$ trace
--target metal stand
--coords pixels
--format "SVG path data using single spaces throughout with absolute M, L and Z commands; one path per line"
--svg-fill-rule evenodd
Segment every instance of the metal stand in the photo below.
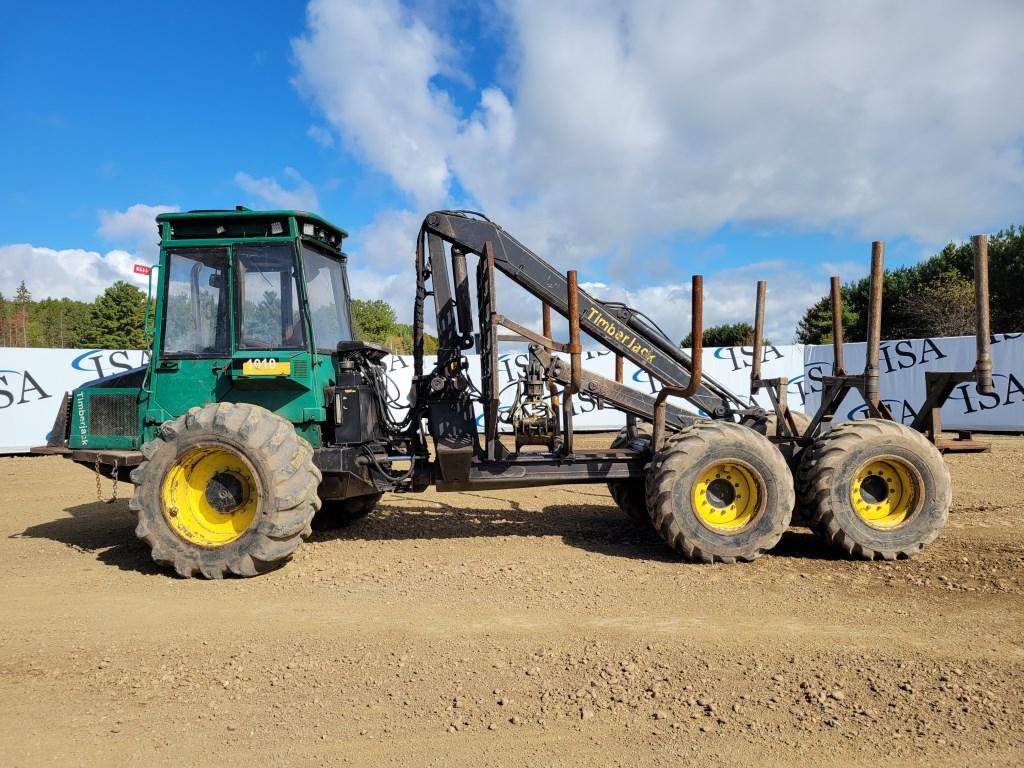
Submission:
M 752 399 L 763 387 L 767 390 L 776 416 L 776 435 L 768 435 L 769 439 L 789 440 L 802 437 L 789 408 L 787 399 L 788 377 L 779 377 L 771 379 L 762 379 L 761 372 L 763 349 L 763 335 L 766 292 L 766 281 L 760 280 L 757 284 L 752 366 L 750 391 Z
M 911 426 L 916 430 L 925 433 L 941 452 L 986 452 L 991 450 L 991 443 L 973 440 L 970 431 L 960 431 L 955 439 L 942 439 L 941 408 L 957 386 L 963 383 L 974 381 L 978 394 L 991 394 L 994 390 L 992 375 L 988 271 L 987 235 L 976 235 L 971 238 L 974 252 L 976 336 L 977 359 L 975 368 L 971 371 L 944 372 L 934 371 L 926 372 L 926 398 Z
M 867 346 L 864 373 L 853 375 L 846 373 L 844 365 L 841 293 L 839 289 L 839 277 L 833 276 L 831 280 L 834 360 L 833 375 L 822 377 L 823 390 L 821 404 L 812 419 L 805 434 L 812 435 L 818 431 L 821 424 L 830 422 L 850 389 L 858 390 L 864 400 L 871 418 L 894 420 L 891 413 L 880 397 L 879 384 L 880 373 L 879 358 L 884 270 L 884 242 L 875 240 L 872 244 L 872 256 L 869 283 L 869 302 L 867 328 Z

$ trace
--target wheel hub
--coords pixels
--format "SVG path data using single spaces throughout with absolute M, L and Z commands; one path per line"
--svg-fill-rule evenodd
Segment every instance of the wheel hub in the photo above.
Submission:
M 903 525 L 915 512 L 923 495 L 918 475 L 908 463 L 894 456 L 869 461 L 856 473 L 851 490 L 851 499 L 856 514 L 869 526 L 881 529 L 891 529 Z
M 717 462 L 705 468 L 700 474 L 693 488 L 692 497 L 693 508 L 702 524 L 716 533 L 733 534 L 750 525 L 760 512 L 763 505 L 762 482 L 752 468 L 745 463 L 731 462 Z
M 205 495 L 207 502 L 216 510 L 223 513 L 229 513 L 242 505 L 244 498 L 242 481 L 230 472 L 219 472 L 207 483 Z
M 217 548 L 237 540 L 254 524 L 261 498 L 257 476 L 248 461 L 234 450 L 219 445 L 192 448 L 178 457 L 167 473 L 163 483 L 162 496 L 164 516 L 172 531 L 189 543 L 200 547 Z
M 712 507 L 719 510 L 724 509 L 733 503 L 736 497 L 736 493 L 732 483 L 725 479 L 717 478 L 708 484 L 706 495 L 707 500 Z

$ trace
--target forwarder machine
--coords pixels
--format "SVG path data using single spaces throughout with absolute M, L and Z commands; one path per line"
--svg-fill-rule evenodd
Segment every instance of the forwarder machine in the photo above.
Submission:
M 65 395 L 46 448 L 114 479 L 135 484 L 129 506 L 155 561 L 186 577 L 254 576 L 284 564 L 316 524 L 343 524 L 369 513 L 385 492 L 492 490 L 575 483 L 606 483 L 619 507 L 642 525 L 652 525 L 671 548 L 686 558 L 707 563 L 749 561 L 774 547 L 791 522 L 795 504 L 794 459 L 798 455 L 808 522 L 850 554 L 869 559 L 911 556 L 937 535 L 950 507 L 950 479 L 939 452 L 918 431 L 878 417 L 827 430 L 831 414 L 818 414 L 813 433 L 801 429 L 783 402 L 771 414 L 701 372 L 702 283 L 693 277 L 692 354 L 686 354 L 639 310 L 597 299 L 579 288 L 575 271 L 562 274 L 485 216 L 465 211 L 437 211 L 426 217 L 417 239 L 413 334 L 414 368 L 411 391 L 404 403 L 388 391 L 386 348 L 354 338 L 342 230 L 312 213 L 238 209 L 159 215 L 160 260 L 151 273 L 150 356 L 147 366 L 86 384 Z M 572 421 L 581 400 L 625 413 L 627 425 L 605 451 L 577 448 Z M 498 272 L 540 301 L 541 333 L 498 312 L 495 289 Z M 498 343 L 514 343 L 522 351 L 517 395 L 511 408 L 499 408 Z M 585 371 L 580 364 L 583 332 L 616 355 L 616 381 Z M 622 384 L 623 360 L 630 360 L 662 386 L 655 398 Z M 423 355 L 427 298 L 432 299 L 438 344 L 436 361 Z M 553 339 L 551 309 L 567 319 L 568 341 Z M 468 350 L 480 354 L 479 385 L 469 376 Z

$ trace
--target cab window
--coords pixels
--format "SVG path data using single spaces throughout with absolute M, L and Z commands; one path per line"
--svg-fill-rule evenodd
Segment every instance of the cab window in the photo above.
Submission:
M 172 356 L 226 356 L 230 353 L 227 280 L 227 253 L 225 249 L 193 249 L 170 251 L 167 260 L 168 268 L 162 348 L 162 354 Z
M 349 308 L 348 286 L 343 262 L 339 258 L 328 255 L 303 243 L 302 248 L 303 266 L 315 346 L 321 352 L 334 352 L 338 342 L 352 338 Z
M 301 349 L 306 345 L 300 313 L 300 305 L 293 247 L 286 244 L 269 245 L 246 245 L 236 247 L 235 256 L 237 323 L 238 332 L 237 347 L 244 350 L 279 349 Z

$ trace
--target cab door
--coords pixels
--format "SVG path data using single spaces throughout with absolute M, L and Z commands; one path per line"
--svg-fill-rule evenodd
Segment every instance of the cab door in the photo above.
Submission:
M 227 248 L 179 248 L 167 250 L 162 309 L 163 323 L 159 331 L 159 346 L 152 363 L 152 396 L 147 416 L 148 424 L 157 424 L 185 413 L 190 408 L 222 400 L 230 384 L 230 366 L 232 347 L 230 286 Z
M 233 401 L 255 403 L 296 424 L 309 424 L 323 421 L 322 396 L 317 397 L 316 376 L 309 351 L 307 328 L 294 242 L 251 242 L 235 244 L 233 252 L 234 289 L 234 352 L 232 358 L 230 389 L 225 398 Z

